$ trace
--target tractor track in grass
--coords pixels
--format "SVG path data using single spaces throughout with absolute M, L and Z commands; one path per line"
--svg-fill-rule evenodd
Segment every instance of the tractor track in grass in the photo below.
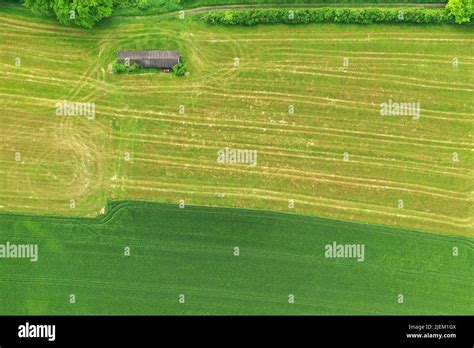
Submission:
M 378 205 L 359 202 L 352 202 L 324 197 L 318 198 L 312 196 L 308 197 L 298 193 L 290 192 L 268 191 L 268 190 L 239 187 L 227 193 L 229 197 L 252 198 L 260 200 L 267 200 L 275 202 L 279 206 L 278 211 L 286 211 L 284 207 L 288 200 L 288 197 L 294 197 L 296 202 L 300 205 L 304 205 L 312 207 L 329 208 L 333 211 L 344 212 L 362 212 L 373 215 L 396 219 L 399 221 L 410 219 L 421 222 L 435 223 L 441 226 L 448 226 L 462 228 L 473 228 L 472 218 L 454 218 L 451 216 L 441 216 L 440 214 L 424 213 L 408 209 L 402 212 L 395 208 L 380 210 Z M 112 185 L 116 188 L 120 188 L 124 187 L 135 191 L 169 193 L 177 193 L 182 197 L 200 195 L 210 197 L 214 196 L 218 190 L 222 191 L 220 187 L 202 185 L 185 187 L 181 185 L 168 184 L 166 189 L 161 186 L 153 187 L 155 183 L 145 179 L 141 180 L 144 186 L 140 186 L 140 180 L 129 180 L 123 179 L 118 183 Z M 330 216 L 334 219 L 339 217 Z

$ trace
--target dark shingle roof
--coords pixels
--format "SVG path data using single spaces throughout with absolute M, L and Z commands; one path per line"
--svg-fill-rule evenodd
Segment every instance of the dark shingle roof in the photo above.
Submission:
M 179 52 L 175 50 L 149 50 L 147 51 L 119 51 L 118 56 L 119 59 L 123 59 L 127 58 L 134 59 L 177 59 L 179 58 Z
M 121 60 L 130 59 L 131 62 L 135 62 L 142 66 L 147 67 L 170 68 L 179 63 L 180 56 L 178 51 L 174 50 L 148 50 L 144 51 L 118 51 L 118 59 Z

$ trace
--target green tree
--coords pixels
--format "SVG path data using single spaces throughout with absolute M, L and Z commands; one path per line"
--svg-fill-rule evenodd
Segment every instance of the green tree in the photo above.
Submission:
M 30 9 L 35 13 L 43 15 L 54 15 L 53 4 L 54 6 L 54 1 L 52 0 L 24 0 L 23 2 L 23 6 Z
M 113 0 L 55 0 L 54 10 L 59 22 L 63 24 L 70 24 L 72 23 L 85 28 L 91 28 L 92 26 L 103 18 L 111 16 L 113 11 Z
M 449 0 L 446 7 L 451 15 L 454 16 L 456 23 L 460 23 L 458 24 L 469 22 L 474 16 L 474 0 Z
M 65 24 L 73 24 L 90 29 L 92 26 L 103 18 L 111 16 L 114 8 L 114 0 L 25 0 L 23 3 L 25 7 L 29 8 L 36 13 L 43 14 L 54 14 L 60 23 Z

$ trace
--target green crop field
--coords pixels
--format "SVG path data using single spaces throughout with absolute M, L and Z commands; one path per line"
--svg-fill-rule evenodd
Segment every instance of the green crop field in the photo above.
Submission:
M 362 224 L 347 223 L 311 217 L 233 209 L 188 207 L 183 210 L 174 205 L 123 202 L 113 205 L 102 219 L 54 218 L 1 214 L 0 226 L 1 238 L 14 243 L 37 243 L 39 248 L 38 261 L 8 259 L 2 262 L 0 285 L 0 314 L 297 314 L 472 314 L 474 309 L 470 298 L 474 289 L 472 275 L 472 241 L 461 237 L 448 237 Z M 364 263 L 353 259 L 333 259 L 324 257 L 325 244 L 334 242 L 365 244 Z M 459 256 L 452 256 L 452 247 L 458 247 Z M 239 247 L 239 256 L 234 255 L 234 247 Z M 288 302 L 290 294 L 294 296 L 294 304 Z M 130 255 L 125 257 L 125 247 L 129 247 Z M 403 303 L 398 303 L 398 295 L 403 295 Z M 184 295 L 184 303 L 179 303 L 180 295 Z M 72 294 L 76 303 L 69 303 Z

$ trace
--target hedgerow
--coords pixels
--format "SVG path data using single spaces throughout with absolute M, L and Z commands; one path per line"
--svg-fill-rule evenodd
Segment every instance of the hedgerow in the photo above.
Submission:
M 211 11 L 205 14 L 202 18 L 207 22 L 213 24 L 240 25 L 244 25 L 248 26 L 258 24 L 285 23 L 290 24 L 300 24 L 325 22 L 361 24 L 384 23 L 401 23 L 432 24 L 455 23 L 454 17 L 448 10 L 444 9 L 412 8 L 316 8 L 312 9 L 297 9 L 293 10 L 285 9 L 266 9 L 235 11 L 234 10 L 218 11 Z

